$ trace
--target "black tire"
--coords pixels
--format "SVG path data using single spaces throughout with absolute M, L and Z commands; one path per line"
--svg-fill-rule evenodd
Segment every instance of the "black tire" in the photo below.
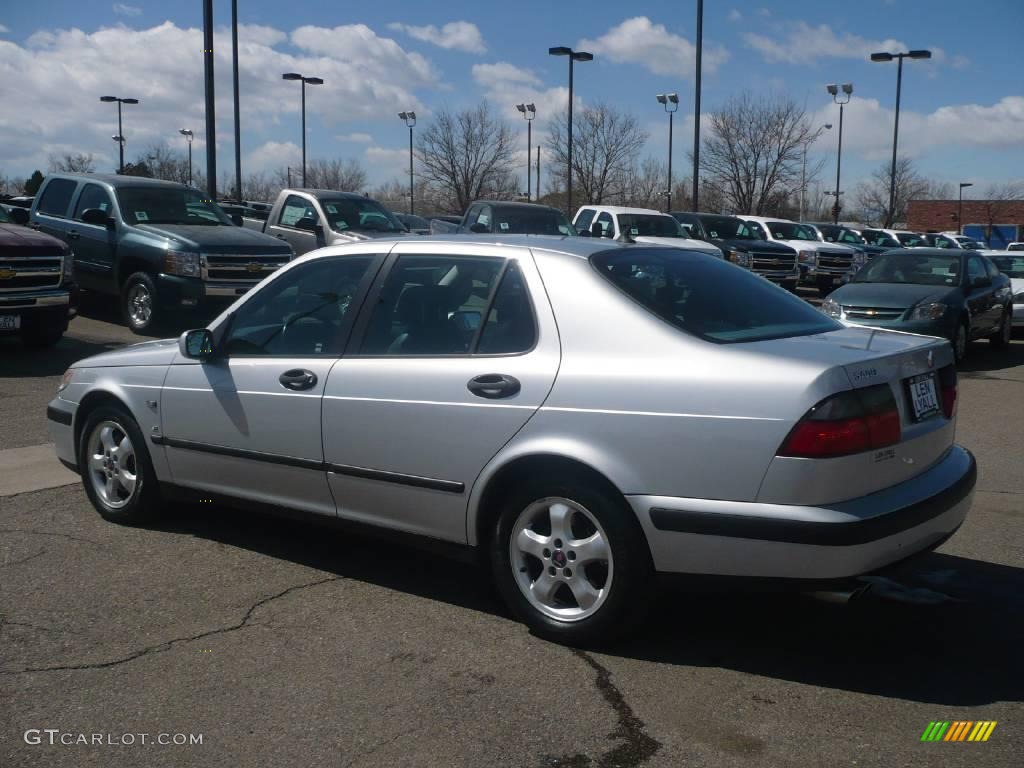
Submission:
M 970 336 L 969 325 L 966 319 L 962 318 L 958 323 L 953 336 L 950 340 L 953 348 L 955 364 L 959 364 L 966 356 L 970 341 Z M 962 344 L 960 339 L 957 334 L 962 334 Z
M 135 525 L 151 522 L 160 516 L 162 509 L 158 483 L 142 432 L 129 412 L 124 407 L 103 405 L 90 412 L 81 431 L 78 448 L 78 464 L 86 494 L 96 510 L 106 520 L 120 524 Z M 135 486 L 131 495 L 126 498 L 123 506 L 113 506 L 105 501 L 98 492 L 93 480 L 94 471 L 91 467 L 90 443 L 97 428 L 105 423 L 115 424 L 129 440 L 134 450 L 134 460 L 125 464 L 125 468 L 134 470 Z
M 121 298 L 122 315 L 127 326 L 133 333 L 148 335 L 156 332 L 163 320 L 159 307 L 157 291 L 154 281 L 149 275 L 143 272 L 136 272 L 129 276 L 122 287 Z M 146 308 L 148 303 L 148 315 Z
M 649 604 L 654 584 L 654 572 L 648 544 L 634 513 L 622 497 L 606 483 L 582 473 L 567 474 L 563 480 L 537 478 L 524 481 L 506 498 L 493 528 L 489 549 L 489 558 L 497 589 L 511 610 L 537 635 L 556 642 L 574 646 L 601 644 L 641 624 Z M 591 615 L 575 620 L 562 620 L 543 613 L 528 600 L 518 582 L 510 551 L 512 533 L 521 514 L 541 500 L 553 498 L 567 499 L 583 508 L 597 519 L 607 536 L 613 563 L 611 585 L 603 601 Z M 546 568 L 535 558 L 541 572 Z
M 1010 343 L 1012 339 L 1012 305 L 1007 305 L 1004 309 L 1003 316 L 1003 320 L 998 330 L 994 334 L 989 337 L 989 341 L 992 346 L 998 349 L 1006 348 Z
M 25 347 L 31 349 L 40 349 L 52 347 L 58 343 L 64 335 L 65 329 L 60 327 L 44 327 L 25 332 L 22 337 L 22 341 Z

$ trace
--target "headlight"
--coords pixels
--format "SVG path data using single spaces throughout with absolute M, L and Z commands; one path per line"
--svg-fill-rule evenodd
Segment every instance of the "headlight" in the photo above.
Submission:
M 803 263 L 810 264 L 814 264 L 816 260 L 816 255 L 817 255 L 815 251 L 802 250 L 798 252 L 799 254 L 799 261 Z
M 740 266 L 749 269 L 751 263 L 749 254 L 745 252 L 732 249 L 728 250 L 728 260 Z
M 70 368 L 65 371 L 57 388 L 57 393 L 61 392 L 69 386 L 73 379 L 76 369 Z
M 827 298 L 822 302 L 821 311 L 830 317 L 837 318 L 841 318 L 842 314 L 842 306 L 832 298 Z
M 195 253 L 167 250 L 165 253 L 163 270 L 165 274 L 170 274 L 193 277 L 200 277 L 200 265 L 199 254 Z
M 941 318 L 945 313 L 947 309 L 946 305 L 939 303 L 930 303 L 915 307 L 911 313 L 910 320 L 936 320 Z

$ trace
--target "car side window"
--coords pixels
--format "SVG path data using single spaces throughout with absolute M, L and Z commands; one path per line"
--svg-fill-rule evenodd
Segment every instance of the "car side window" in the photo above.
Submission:
M 577 219 L 574 223 L 575 228 L 579 231 L 589 230 L 591 224 L 594 218 L 595 210 L 591 209 L 582 209 L 577 217 Z
M 496 293 L 480 335 L 480 339 L 476 352 L 483 354 L 512 354 L 524 352 L 532 348 L 536 341 L 537 333 L 535 321 L 527 287 L 518 266 L 513 261 L 507 268 Z
M 343 331 L 350 325 L 355 307 L 350 306 L 367 278 L 374 256 L 361 255 L 317 259 L 289 270 L 263 287 L 235 313 L 224 347 L 230 356 L 288 357 L 293 356 L 340 356 L 345 339 Z
M 396 356 L 415 355 L 461 355 L 470 353 L 505 260 L 488 257 L 402 255 L 396 262 L 385 280 L 373 310 L 359 354 Z
M 74 219 L 81 220 L 82 213 L 86 210 L 93 209 L 98 209 L 110 214 L 112 207 L 112 202 L 110 197 L 106 190 L 101 186 L 97 184 L 90 183 L 85 185 L 78 199 L 74 214 Z
M 980 258 L 971 256 L 968 260 L 968 281 L 969 285 L 973 285 L 976 279 L 989 279 L 985 267 Z
M 73 193 L 77 185 L 76 181 L 68 179 L 54 179 L 46 185 L 35 212 L 63 218 L 67 215 Z
M 297 195 L 290 195 L 286 199 L 281 211 L 279 215 L 278 224 L 282 226 L 296 227 L 299 220 L 304 218 L 311 219 L 315 222 L 319 219 L 315 208 L 311 202 Z

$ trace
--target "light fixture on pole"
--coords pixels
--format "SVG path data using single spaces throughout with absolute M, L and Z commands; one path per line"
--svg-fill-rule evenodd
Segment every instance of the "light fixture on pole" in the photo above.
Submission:
M 572 121 L 573 111 L 574 65 L 576 61 L 584 62 L 593 60 L 594 56 L 590 52 L 574 51 L 568 47 L 561 46 L 549 48 L 549 55 L 558 56 L 567 56 L 569 60 L 569 82 L 568 105 L 567 134 L 567 200 L 566 205 L 568 216 L 572 217 L 572 186 L 573 166 L 572 161 L 573 139 Z
M 678 109 L 679 101 L 677 93 L 671 93 L 667 94 L 658 94 L 656 97 L 658 103 L 662 104 L 670 119 L 669 132 L 668 161 L 667 184 L 667 195 L 666 212 L 671 211 L 672 205 L 672 169 L 673 147 L 673 122 L 674 114 Z
M 302 134 L 302 186 L 306 188 L 306 121 L 305 98 L 305 88 L 307 84 L 312 85 L 322 85 L 324 81 L 318 77 L 309 77 L 294 73 L 284 73 L 281 79 L 288 80 L 297 80 L 302 82 L 301 92 Z
M 416 114 L 412 111 L 406 112 L 399 112 L 398 117 L 403 120 L 409 129 L 409 214 L 414 215 L 414 178 L 413 174 L 414 170 L 413 162 L 414 158 L 413 151 L 413 128 L 416 123 Z
M 536 115 L 536 109 L 534 104 L 517 104 L 516 108 L 523 116 L 526 120 L 528 125 L 528 140 L 527 163 L 528 178 L 527 179 L 527 201 L 529 202 L 531 198 L 531 187 L 532 183 L 531 174 L 532 148 L 532 122 Z
M 852 83 L 845 83 L 837 87 L 834 83 L 826 86 L 828 93 L 833 96 L 833 101 L 840 106 L 840 113 L 838 139 L 836 183 L 836 203 L 833 209 L 833 223 L 837 225 L 840 211 L 839 200 L 841 162 L 844 106 L 852 99 L 853 87 Z M 843 95 L 839 96 L 840 88 Z
M 800 221 L 804 221 L 805 213 L 806 179 L 806 167 L 808 147 L 826 130 L 831 129 L 832 124 L 825 123 L 804 143 L 803 149 L 801 182 L 800 203 Z
M 188 145 L 188 185 L 192 186 L 192 152 L 193 130 L 183 128 L 179 129 L 179 133 L 185 137 Z
M 122 123 L 122 104 L 126 104 L 135 105 L 139 104 L 139 100 L 134 98 L 121 98 L 114 96 L 101 96 L 100 101 L 106 103 L 111 103 L 116 102 L 118 106 L 118 134 L 111 138 L 119 143 L 119 168 L 118 173 L 124 173 L 124 145 L 125 141 Z
M 917 59 L 930 59 L 932 55 L 930 50 L 920 49 L 902 53 L 896 53 L 880 52 L 871 54 L 869 59 L 873 62 L 890 62 L 894 59 L 898 59 L 898 69 L 892 157 L 890 184 L 890 190 L 888 214 L 886 225 L 893 226 L 895 217 L 895 188 L 899 119 L 903 62 L 904 58 Z
M 957 216 L 958 228 L 958 233 L 962 235 L 963 233 L 962 212 L 963 190 L 964 188 L 973 186 L 973 183 L 969 182 L 960 182 L 959 187 L 958 212 Z

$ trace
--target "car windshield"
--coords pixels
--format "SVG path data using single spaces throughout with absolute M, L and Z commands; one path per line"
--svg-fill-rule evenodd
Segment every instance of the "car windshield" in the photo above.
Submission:
M 920 255 L 903 252 L 891 252 L 879 255 L 857 273 L 853 281 L 859 283 L 887 283 L 950 286 L 956 285 L 960 283 L 961 260 L 959 256 L 931 255 Z
M 577 232 L 565 215 L 555 209 L 535 208 L 500 207 L 496 206 L 493 210 L 493 218 L 492 231 L 496 234 L 532 234 L 576 236 Z
M 745 222 L 740 219 L 729 216 L 707 216 L 701 220 L 708 237 L 715 239 L 751 240 L 762 239 L 757 237 Z
M 991 256 L 990 258 L 1001 272 L 1012 278 L 1024 278 L 1024 256 L 1019 257 L 1005 256 Z
M 905 247 L 914 247 L 925 246 L 928 244 L 924 237 L 913 233 L 898 232 L 896 236 L 899 242 Z
M 747 225 L 754 236 L 758 239 L 765 240 L 769 240 L 767 233 L 763 227 L 757 222 L 749 221 Z
M 410 230 L 415 229 L 429 229 L 430 226 L 427 220 L 415 215 L 407 214 L 403 214 L 399 216 L 396 215 Z
M 768 221 L 765 225 L 771 233 L 773 238 L 777 240 L 805 240 L 812 241 L 817 239 L 813 231 L 809 228 L 797 223 L 790 222 Z
M 618 214 L 619 227 L 622 232 L 628 231 L 635 236 L 678 237 L 685 237 L 680 225 L 673 217 L 666 215 L 644 214 Z
M 386 232 L 405 232 L 406 228 L 392 213 L 374 200 L 362 198 L 326 198 L 320 200 L 329 228 L 336 232 L 355 230 Z
M 808 303 L 757 275 L 722 260 L 701 254 L 673 249 L 656 249 L 622 248 L 596 253 L 590 261 L 602 276 L 650 312 L 685 332 L 715 343 L 739 343 L 822 333 L 842 328 L 838 323 L 826 317 Z
M 902 246 L 899 241 L 886 233 L 872 230 L 865 230 L 863 233 L 864 240 L 869 244 L 882 247 L 898 248 Z
M 854 244 L 866 244 L 865 239 L 851 230 L 847 228 L 835 225 L 822 225 L 818 227 L 827 242 L 834 242 Z
M 116 192 L 123 219 L 130 224 L 176 224 L 181 225 L 232 226 L 231 222 L 217 204 L 210 201 L 199 191 L 182 187 L 130 186 L 117 188 Z

